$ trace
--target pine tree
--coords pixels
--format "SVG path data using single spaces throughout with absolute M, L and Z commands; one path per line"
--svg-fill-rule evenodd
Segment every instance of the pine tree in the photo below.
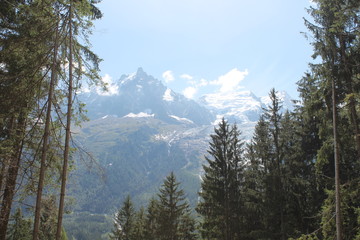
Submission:
M 48 58 L 47 54 L 48 48 L 46 39 L 52 38 L 48 31 L 53 25 L 45 26 L 49 23 L 42 17 L 36 16 L 35 10 L 29 8 L 29 3 L 22 1 L 6 1 L 1 8 L 1 30 L 2 34 L 0 40 L 1 49 L 0 56 L 2 66 L 0 71 L 1 87 L 0 123 L 2 139 L 0 146 L 2 154 L 1 158 L 3 159 L 1 169 L 0 184 L 3 195 L 0 218 L 0 239 L 4 239 L 13 199 L 15 192 L 15 187 L 23 152 L 28 146 L 28 141 L 32 141 L 31 137 L 25 138 L 33 135 L 30 133 L 37 128 L 32 114 L 38 103 L 38 99 L 41 98 L 43 91 L 43 73 L 41 69 L 48 63 Z
M 287 237 L 294 237 L 298 236 L 299 232 L 307 232 L 309 233 L 318 229 L 316 218 L 320 209 L 320 204 L 324 197 L 322 190 L 318 189 L 315 172 L 315 164 L 313 160 L 316 153 L 313 150 L 316 145 L 316 139 L 311 143 L 315 146 L 309 146 L 307 142 L 310 135 L 305 131 L 309 127 L 304 125 L 298 113 L 293 113 L 285 112 L 281 121 L 280 143 L 283 154 L 283 182 L 285 209 L 285 233 Z
M 242 181 L 243 155 L 242 143 L 239 138 L 240 134 L 235 124 L 231 127 L 223 118 L 215 130 L 215 134 L 211 135 L 210 149 L 208 152 L 212 158 L 206 157 L 208 165 L 203 167 L 205 172 L 201 186 L 201 190 L 199 194 L 201 198 L 196 210 L 202 216 L 201 231 L 202 238 L 209 239 L 230 240 L 240 238 L 242 228 L 241 209 L 242 204 L 240 196 L 240 189 Z
M 111 233 L 110 238 L 116 240 L 135 240 L 134 236 L 135 232 L 135 216 L 136 214 L 130 196 L 127 196 L 123 203 L 123 205 L 116 214 L 114 220 L 114 228 Z
M 195 240 L 199 238 L 197 238 L 196 227 L 196 222 L 190 210 L 190 208 L 186 208 L 182 216 L 180 218 L 180 223 L 178 228 L 179 234 L 179 240 Z
M 263 230 L 257 230 L 258 234 L 269 239 L 286 239 L 285 202 L 284 179 L 284 153 L 280 139 L 282 114 L 282 105 L 275 89 L 271 89 L 269 95 L 270 103 L 267 107 L 263 109 L 263 113 L 255 129 L 254 137 L 250 146 L 252 151 L 247 153 L 250 158 L 250 169 L 258 176 L 257 182 L 258 186 L 254 185 L 249 190 L 255 189 L 260 192 L 256 196 L 262 198 L 260 206 L 257 211 L 261 211 L 262 218 L 255 220 L 262 223 Z
M 146 216 L 145 211 L 143 207 L 141 207 L 139 211 L 135 214 L 135 218 L 134 235 L 134 239 L 139 240 L 146 240 Z
M 145 218 L 146 223 L 145 230 L 145 239 L 148 240 L 156 240 L 156 233 L 158 226 L 157 220 L 158 218 L 158 203 L 156 199 L 155 198 L 151 198 L 148 205 L 146 215 L 146 220 Z
M 94 19 L 101 17 L 101 13 L 94 5 L 97 1 L 75 1 L 74 6 L 75 17 L 70 22 L 67 14 L 69 1 L 57 1 L 53 0 L 41 1 L 17 1 L 9 0 L 1 4 L 0 11 L 0 57 L 1 61 L 0 76 L 1 81 L 0 88 L 0 116 L 1 138 L 5 140 L 0 143 L 1 155 L 0 176 L 0 190 L 3 194 L 0 216 L 0 239 L 4 239 L 15 191 L 16 182 L 20 170 L 31 171 L 40 175 L 38 183 L 33 179 L 27 179 L 26 184 L 38 184 L 38 203 L 35 211 L 34 232 L 34 239 L 37 239 L 40 220 L 42 190 L 48 182 L 54 179 L 54 174 L 59 174 L 53 167 L 57 165 L 54 156 L 59 154 L 58 150 L 62 148 L 62 133 L 61 129 L 64 116 L 73 113 L 81 116 L 81 104 L 70 105 L 67 114 L 63 114 L 61 105 L 65 96 L 62 91 L 69 81 L 68 75 L 64 73 L 69 57 L 67 46 L 72 45 L 74 50 L 71 54 L 74 60 L 70 71 L 75 77 L 74 86 L 69 85 L 70 92 L 75 92 L 80 85 L 80 80 L 84 77 L 91 81 L 97 82 L 99 78 L 97 74 L 99 58 L 89 50 L 88 33 Z M 63 206 L 59 206 L 59 219 L 57 239 L 60 237 Z M 67 104 L 72 104 L 74 99 L 69 92 Z M 66 183 L 66 172 L 62 172 L 64 184 Z M 61 196 L 62 200 L 66 192 L 62 190 Z M 67 31 L 70 26 L 73 27 L 73 31 Z M 51 144 L 45 139 L 52 138 Z M 42 143 L 42 151 L 37 151 Z M 69 39 L 75 40 L 68 45 Z M 48 168 L 45 172 L 45 163 Z M 54 125 L 58 129 L 52 129 Z M 68 168 L 64 163 L 64 169 Z M 70 117 L 68 124 L 72 121 Z M 69 155 L 65 153 L 64 158 Z M 66 33 L 73 32 L 73 35 Z M 81 40 L 77 41 L 80 36 Z
M 156 221 L 157 225 L 155 233 L 158 240 L 182 240 L 185 236 L 189 236 L 191 240 L 195 229 L 194 222 L 190 214 L 190 208 L 188 203 L 185 199 L 185 194 L 183 190 L 179 188 L 180 183 L 177 181 L 175 176 L 172 171 L 169 176 L 167 176 L 159 190 L 158 196 L 157 209 L 158 212 Z
M 244 230 L 243 239 L 253 239 L 253 240 L 265 238 L 267 234 L 266 233 L 264 223 L 264 195 L 265 191 L 264 184 L 264 165 L 262 164 L 265 160 L 267 151 L 263 151 L 269 146 L 268 137 L 267 125 L 264 121 L 263 117 L 261 116 L 255 128 L 253 138 L 249 144 L 247 145 L 245 158 L 248 162 L 244 171 L 244 178 L 243 187 L 241 192 L 244 203 L 243 218 L 244 216 Z
M 304 125 L 301 118 L 301 114 L 288 112 L 282 113 L 281 108 L 281 103 L 274 89 L 269 93 L 271 103 L 260 118 L 255 128 L 253 139 L 248 145 L 246 156 L 248 163 L 244 172 L 245 179 L 243 185 L 242 193 L 244 200 L 245 230 L 247 239 L 258 239 L 262 238 L 273 239 L 286 239 L 299 236 L 299 232 L 310 232 L 316 228 L 314 217 L 319 210 L 318 200 L 322 199 L 317 187 L 314 170 L 314 157 L 317 152 L 318 138 L 312 139 L 312 135 L 307 132 L 308 125 Z
M 351 239 L 356 235 L 352 223 L 356 222 L 357 216 L 354 210 L 360 206 L 347 194 L 355 193 L 360 183 L 358 179 L 360 150 L 359 119 L 357 104 L 360 82 L 358 77 L 359 73 L 359 10 L 360 5 L 359 1 L 323 0 L 317 0 L 317 6 L 308 9 L 315 23 L 308 21 L 304 22 L 313 36 L 314 56 L 321 58 L 321 63 L 311 65 L 311 77 L 306 80 L 316 79 L 315 90 L 308 95 L 308 99 L 317 94 L 319 101 L 322 105 L 321 111 L 322 115 L 318 134 L 324 141 L 319 149 L 316 161 L 318 175 L 328 190 L 328 200 L 324 201 L 323 212 L 323 235 L 330 239 L 334 234 L 339 239 Z M 332 224 L 334 220 L 329 213 L 331 209 L 336 211 L 336 224 Z M 328 227 L 332 225 L 336 226 L 336 230 Z M 340 192 L 347 195 L 340 197 Z M 340 207 L 344 203 L 346 207 Z

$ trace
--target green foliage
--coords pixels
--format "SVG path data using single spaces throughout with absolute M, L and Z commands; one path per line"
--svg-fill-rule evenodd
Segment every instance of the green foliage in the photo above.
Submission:
M 196 210 L 202 217 L 201 227 L 200 231 L 203 238 L 216 239 L 230 239 L 239 237 L 242 230 L 242 218 L 240 217 L 242 213 L 242 201 L 240 195 L 240 188 L 242 184 L 242 171 L 244 162 L 242 156 L 243 149 L 242 148 L 243 143 L 239 139 L 240 134 L 235 125 L 231 126 L 223 119 L 215 130 L 215 134 L 211 136 L 212 141 L 209 143 L 210 147 L 209 153 L 211 158 L 206 157 L 208 165 L 203 167 L 205 172 L 201 186 L 201 190 L 199 194 L 201 198 Z
M 195 228 L 195 220 L 192 216 L 190 207 L 185 198 L 183 190 L 179 188 L 180 183 L 176 180 L 175 176 L 172 172 L 164 181 L 163 185 L 159 188 L 159 192 L 156 199 L 152 198 L 148 203 L 147 212 L 142 208 L 136 212 L 129 196 L 125 200 L 115 216 L 114 221 L 114 227 L 110 235 L 110 239 L 143 240 L 192 240 L 196 239 Z
M 360 148 L 358 96 L 360 84 L 358 76 L 359 72 L 359 10 L 360 5 L 359 1 L 324 0 L 318 0 L 315 7 L 310 7 L 309 12 L 314 22 L 304 21 L 313 38 L 314 56 L 321 58 L 319 62 L 311 65 L 311 71 L 299 84 L 303 100 L 303 115 L 312 116 L 317 123 L 314 133 L 318 135 L 320 140 L 316 157 L 316 171 L 319 187 L 329 189 L 321 211 L 321 230 L 323 239 L 333 239 L 338 229 L 342 228 L 343 239 L 353 239 L 357 236 L 358 227 L 356 210 L 359 206 L 358 201 L 354 196 L 358 196 L 358 185 Z M 338 139 L 340 150 L 340 160 L 341 208 L 340 212 L 341 220 L 336 228 L 335 223 L 334 170 L 334 141 L 332 125 L 333 106 L 338 119 L 337 124 Z M 333 91 L 331 87 L 333 82 L 335 86 Z
M 11 220 L 10 221 L 10 225 L 8 230 L 7 239 L 10 240 L 20 240 L 18 239 L 25 240 L 29 240 L 33 238 L 31 238 L 32 228 L 31 229 L 32 224 L 31 220 L 27 219 L 26 220 L 22 214 L 22 213 L 20 208 L 17 208 Z
M 86 240 L 106 240 L 109 238 L 109 234 L 113 225 L 113 218 L 109 216 L 84 212 L 80 213 L 74 213 L 64 216 L 64 227 L 66 231 L 67 235 L 69 239 Z
M 60 163 L 58 156 L 61 155 L 63 142 L 62 121 L 68 113 L 62 113 L 63 107 L 68 103 L 64 100 L 68 83 L 67 65 L 69 56 L 69 40 L 71 36 L 75 46 L 72 53 L 75 61 L 73 74 L 78 82 L 74 91 L 78 90 L 81 79 L 86 78 L 89 82 L 98 82 L 100 78 L 97 73 L 100 59 L 89 50 L 88 38 L 93 20 L 101 17 L 101 12 L 95 6 L 95 1 L 57 1 L 52 0 L 40 1 L 17 1 L 9 0 L 0 5 L 0 57 L 1 61 L 0 74 L 0 114 L 1 140 L 0 146 L 1 154 L 1 160 L 0 189 L 4 191 L 1 209 L 0 234 L 2 239 L 5 233 L 17 183 L 21 183 L 18 194 L 24 197 L 33 194 L 36 184 L 35 180 L 39 173 L 39 165 L 49 170 L 39 176 L 45 176 L 44 180 L 40 179 L 39 185 L 44 183 L 49 189 L 59 175 Z M 69 4 L 74 2 L 74 18 L 69 20 Z M 39 163 L 40 155 L 45 156 L 47 153 L 46 162 Z M 49 136 L 52 143 L 48 146 L 45 136 Z M 69 34 L 69 25 L 73 27 L 74 32 Z M 26 177 L 20 181 L 17 179 L 18 175 Z M 52 95 L 52 85 L 56 85 Z M 50 130 L 45 132 L 45 124 Z M 49 116 L 53 117 L 48 123 L 45 119 L 50 119 Z M 48 103 L 52 108 L 46 108 Z M 35 211 L 38 217 L 39 211 Z M 41 151 L 40 145 L 44 146 Z M 35 223 L 39 222 L 37 217 Z
M 40 230 L 39 239 L 42 240 L 51 240 L 55 239 L 56 230 L 57 224 L 57 218 L 58 210 L 55 196 L 51 195 L 43 199 L 41 212 L 40 221 Z M 65 240 L 67 239 L 67 235 L 66 234 L 65 229 L 63 229 L 61 235 L 61 240 Z
M 146 230 L 147 226 L 146 215 L 145 211 L 143 207 L 141 207 L 139 211 L 136 214 L 135 219 L 134 230 L 134 234 L 133 232 L 134 239 L 146 239 Z
M 291 238 L 288 240 L 319 240 L 319 238 L 315 235 L 317 234 L 310 234 L 308 235 L 302 235 L 298 238 L 294 239 L 295 238 Z
M 163 184 L 159 190 L 158 197 L 157 205 L 156 230 L 156 239 L 163 240 L 183 240 L 187 239 L 190 240 L 195 238 L 194 232 L 195 228 L 195 222 L 192 218 L 190 208 L 188 203 L 185 199 L 185 194 L 183 190 L 179 188 L 180 183 L 177 181 L 175 176 L 172 171 L 169 176 L 166 177 Z
M 145 239 L 148 240 L 155 240 L 156 238 L 156 234 L 158 226 L 157 217 L 158 219 L 158 207 L 157 209 L 158 204 L 157 200 L 155 198 L 151 198 L 149 201 L 147 208 L 146 216 L 145 223 L 146 221 L 145 234 Z
M 342 197 L 341 202 L 341 206 L 343 229 L 343 235 L 344 239 L 354 239 L 358 233 L 359 229 L 358 217 L 359 219 L 359 212 L 358 210 L 360 205 L 359 203 L 360 199 L 359 194 L 359 181 L 355 181 L 342 187 L 341 195 Z M 336 235 L 335 220 L 335 195 L 333 190 L 327 190 L 328 198 L 324 202 L 322 209 L 322 220 L 321 225 L 324 239 L 332 239 Z
M 131 201 L 130 196 L 127 196 L 123 203 L 123 205 L 116 214 L 114 220 L 114 228 L 110 236 L 110 239 L 119 240 L 130 240 L 135 239 L 135 230 L 136 232 L 135 225 L 135 211 L 133 205 Z
M 283 239 L 300 236 L 301 233 L 314 231 L 318 227 L 316 215 L 318 214 L 323 197 L 322 192 L 318 190 L 315 175 L 314 158 L 317 153 L 318 139 L 313 132 L 314 123 L 304 117 L 298 108 L 294 113 L 281 111 L 281 103 L 273 89 L 269 95 L 272 101 L 256 125 L 252 141 L 247 146 L 246 158 L 248 162 L 244 171 L 244 180 L 241 192 L 244 202 L 244 208 L 243 213 L 245 225 L 243 237 L 247 239 Z M 309 121 L 309 125 L 304 122 Z

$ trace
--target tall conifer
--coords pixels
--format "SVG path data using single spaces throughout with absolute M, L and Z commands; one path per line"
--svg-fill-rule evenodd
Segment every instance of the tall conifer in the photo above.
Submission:
M 135 220 L 136 214 L 130 196 L 127 196 L 123 203 L 122 207 L 119 209 L 115 216 L 114 221 L 114 228 L 111 233 L 110 238 L 114 240 L 135 240 L 134 236 L 135 234 Z
M 167 176 L 159 190 L 158 197 L 158 204 L 157 209 L 158 213 L 156 222 L 157 226 L 156 235 L 158 240 L 177 240 L 194 239 L 193 232 L 195 228 L 195 223 L 192 219 L 190 212 L 190 208 L 188 203 L 185 198 L 185 194 L 183 190 L 179 188 L 180 184 L 177 180 L 173 172 L 171 172 L 169 176 Z
M 200 195 L 201 199 L 197 207 L 197 212 L 202 216 L 201 231 L 202 237 L 206 239 L 230 240 L 240 238 L 241 233 L 242 213 L 242 202 L 240 194 L 240 190 L 242 181 L 243 159 L 243 142 L 239 139 L 240 134 L 235 125 L 231 126 L 223 119 L 215 130 L 215 134 L 211 135 L 210 149 L 208 152 L 210 156 L 206 158 L 208 165 L 204 165 L 204 175 L 202 179 Z
M 317 95 L 324 108 L 318 134 L 324 141 L 319 149 L 316 161 L 318 175 L 328 189 L 328 200 L 324 202 L 323 211 L 323 235 L 327 237 L 336 235 L 338 239 L 350 239 L 355 236 L 353 223 L 357 220 L 356 209 L 360 206 L 352 198 L 347 194 L 356 193 L 360 183 L 358 179 L 360 150 L 359 119 L 358 108 L 355 107 L 359 99 L 358 94 L 360 85 L 359 78 L 359 17 L 360 5 L 359 1 L 325 0 L 317 0 L 315 6 L 308 10 L 314 21 L 304 21 L 313 37 L 314 56 L 320 58 L 320 63 L 311 65 L 311 79 L 317 79 L 315 92 L 311 92 L 310 97 Z M 337 224 L 331 224 L 334 220 L 331 213 L 334 209 Z M 347 207 L 340 207 L 344 203 Z M 340 197 L 340 192 L 345 195 Z M 333 228 L 328 226 L 337 226 Z

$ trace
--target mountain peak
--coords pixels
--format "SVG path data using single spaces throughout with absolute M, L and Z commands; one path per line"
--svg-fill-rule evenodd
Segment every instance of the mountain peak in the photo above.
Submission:
M 147 74 L 143 69 L 142 67 L 139 67 L 136 72 L 130 74 L 124 75 L 122 75 L 120 79 L 120 85 L 126 85 L 131 84 L 129 85 L 138 84 L 151 84 L 160 85 L 160 81 L 156 79 L 152 76 Z
M 147 75 L 145 71 L 144 71 L 142 67 L 139 67 L 137 70 L 136 75 Z

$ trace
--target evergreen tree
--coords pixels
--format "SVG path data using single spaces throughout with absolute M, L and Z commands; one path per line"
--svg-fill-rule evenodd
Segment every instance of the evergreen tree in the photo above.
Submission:
M 226 240 L 239 239 L 241 234 L 242 229 L 242 201 L 240 197 L 240 188 L 242 183 L 243 155 L 242 143 L 239 138 L 240 134 L 235 124 L 231 127 L 223 118 L 216 129 L 215 127 L 215 134 L 211 135 L 210 149 L 208 152 L 212 158 L 206 157 L 208 165 L 203 167 L 205 172 L 201 186 L 201 190 L 199 194 L 201 198 L 196 211 L 202 216 L 201 230 L 201 234 L 204 239 L 213 239 Z
M 191 237 L 188 239 L 194 239 L 193 231 L 195 230 L 195 223 L 192 219 L 190 212 L 190 208 L 188 203 L 185 199 L 185 195 L 183 190 L 179 188 L 180 183 L 177 181 L 175 176 L 172 171 L 169 176 L 167 176 L 159 190 L 158 196 L 157 209 L 158 212 L 156 220 L 157 225 L 155 233 L 158 240 L 185 240 L 185 237 Z
M 68 84 L 70 92 L 75 92 L 79 87 L 83 76 L 95 82 L 100 78 L 97 74 L 99 58 L 88 49 L 88 35 L 94 19 L 101 17 L 101 12 L 93 5 L 98 1 L 74 1 L 73 7 L 74 17 L 68 14 L 71 1 L 58 1 L 54 0 L 40 1 L 17 1 L 9 0 L 0 5 L 0 57 L 1 61 L 0 76 L 1 81 L 0 88 L 1 95 L 0 112 L 1 141 L 0 188 L 2 199 L 0 217 L 0 239 L 4 239 L 13 200 L 15 193 L 15 188 L 19 171 L 23 169 L 27 172 L 31 171 L 39 175 L 39 182 L 32 179 L 23 182 L 30 184 L 38 184 L 37 206 L 35 211 L 34 232 L 34 239 L 37 239 L 40 220 L 42 190 L 46 184 L 48 180 L 54 179 L 54 174 L 60 175 L 53 167 L 57 165 L 54 156 L 59 154 L 62 144 L 62 133 L 61 129 L 64 116 L 69 115 L 73 112 L 81 115 L 81 104 L 71 105 L 74 99 L 69 92 L 67 102 L 70 107 L 65 115 L 61 111 L 64 97 L 63 90 Z M 72 87 L 69 81 L 70 77 L 64 73 L 67 63 L 71 60 L 70 54 L 74 57 L 69 71 L 76 79 Z M 63 203 L 59 208 L 59 219 L 57 239 L 60 238 Z M 62 173 L 64 186 L 66 182 L 66 172 Z M 71 53 L 67 50 L 69 45 L 73 45 Z M 61 194 L 62 204 L 65 193 L 64 189 Z M 64 153 L 65 162 L 68 154 Z M 56 126 L 59 128 L 54 130 L 52 126 Z M 38 150 L 42 143 L 42 151 Z M 44 171 L 46 163 L 48 171 Z M 67 121 L 69 127 L 71 118 Z M 51 136 L 52 142 L 47 141 Z M 69 143 L 65 149 L 69 150 Z M 74 40 L 69 44 L 69 39 Z M 72 27 L 73 31 L 67 31 Z M 28 189 L 34 189 L 31 185 Z M 68 168 L 65 163 L 64 169 Z M 71 128 L 67 127 L 69 133 Z M 76 40 L 80 37 L 80 41 Z
M 147 210 L 145 222 L 146 222 L 145 231 L 145 239 L 148 240 L 156 240 L 156 233 L 158 226 L 157 220 L 158 218 L 158 203 L 156 199 L 155 198 L 151 198 L 148 205 Z
M 180 219 L 180 223 L 178 228 L 179 234 L 179 240 L 195 240 L 199 238 L 197 238 L 196 227 L 196 222 L 194 218 L 191 213 L 190 208 L 187 208 L 184 212 Z
M 44 90 L 43 73 L 40 67 L 44 67 L 48 61 L 48 53 L 47 39 L 52 37 L 47 31 L 52 27 L 43 17 L 36 15 L 34 9 L 29 8 L 30 4 L 25 1 L 7 1 L 0 7 L 1 15 L 1 20 L 0 55 L 1 63 L 0 76 L 1 82 L 0 86 L 1 98 L 0 109 L 1 143 L 0 141 L 1 155 L 1 161 L 0 190 L 3 191 L 0 218 L 0 239 L 4 239 L 13 199 L 15 192 L 15 187 L 23 151 L 29 146 L 27 141 L 33 142 L 32 135 L 32 131 L 37 128 L 33 120 L 37 118 L 32 115 Z
M 314 158 L 315 152 L 310 152 L 315 146 L 308 146 L 308 142 L 309 135 L 305 130 L 309 127 L 302 124 L 301 116 L 296 113 L 285 112 L 281 121 L 281 129 L 279 138 L 282 151 L 283 171 L 283 179 L 284 203 L 284 215 L 284 230 L 287 237 L 294 237 L 299 235 L 299 233 L 315 231 L 318 227 L 316 217 L 320 209 L 320 202 L 323 200 L 324 196 L 321 190 L 319 191 L 316 180 Z M 316 144 L 315 140 L 312 144 Z
M 322 226 L 324 239 L 329 239 L 336 235 L 338 239 L 353 239 L 356 235 L 357 228 L 352 224 L 357 222 L 358 216 L 355 209 L 359 208 L 359 200 L 349 196 L 355 196 L 360 183 L 358 179 L 360 150 L 359 117 L 357 105 L 360 82 L 358 77 L 359 73 L 359 15 L 360 5 L 359 1 L 325 0 L 318 0 L 315 7 L 308 9 L 315 23 L 308 21 L 304 22 L 313 36 L 314 56 L 321 58 L 321 63 L 311 65 L 311 74 L 303 80 L 312 81 L 314 91 L 306 95 L 306 111 L 314 105 L 313 97 L 317 94 L 318 100 L 320 121 L 318 134 L 323 141 L 319 149 L 316 160 L 317 174 L 323 185 L 328 189 L 328 199 L 324 202 Z M 335 210 L 336 214 L 336 225 L 331 213 Z M 344 195 L 340 196 L 340 188 Z M 344 204 L 346 207 L 339 206 Z
M 265 110 L 255 128 L 253 139 L 247 147 L 246 157 L 248 161 L 244 174 L 245 178 L 242 193 L 244 199 L 245 229 L 247 239 L 286 239 L 299 236 L 300 232 L 310 232 L 317 228 L 315 217 L 319 210 L 319 200 L 323 199 L 323 195 L 318 192 L 314 170 L 314 157 L 317 152 L 316 146 L 319 146 L 318 138 L 311 138 L 315 134 L 309 132 L 308 128 L 311 124 L 305 126 L 301 114 L 288 112 L 282 113 L 281 108 L 281 103 L 274 89 L 269 93 L 271 104 Z
M 244 200 L 244 209 L 243 213 L 244 221 L 244 230 L 243 239 L 253 239 L 253 240 L 266 238 L 267 234 L 265 230 L 264 219 L 264 195 L 265 191 L 264 184 L 264 163 L 268 152 L 267 148 L 270 147 L 267 124 L 264 120 L 263 116 L 261 116 L 255 128 L 252 140 L 247 146 L 245 158 L 248 162 L 244 171 L 244 181 L 242 191 L 242 196 Z
M 114 228 L 111 233 L 110 238 L 116 240 L 135 240 L 134 236 L 135 232 L 135 218 L 136 214 L 130 196 L 127 196 L 123 203 L 123 205 L 116 214 L 115 216 L 114 223 Z
M 284 199 L 285 196 L 283 182 L 283 152 L 280 145 L 280 137 L 282 113 L 281 114 L 282 105 L 275 89 L 271 89 L 269 95 L 271 102 L 264 111 L 264 120 L 267 122 L 269 138 L 268 144 L 269 142 L 267 157 L 263 163 L 265 167 L 264 179 L 265 183 L 265 200 L 264 198 L 265 206 L 265 222 L 265 227 L 269 238 L 274 239 L 285 239 L 285 238 Z
M 145 211 L 143 207 L 141 207 L 139 211 L 136 213 L 135 218 L 134 235 L 134 239 L 140 240 L 145 240 L 146 238 L 146 216 Z

